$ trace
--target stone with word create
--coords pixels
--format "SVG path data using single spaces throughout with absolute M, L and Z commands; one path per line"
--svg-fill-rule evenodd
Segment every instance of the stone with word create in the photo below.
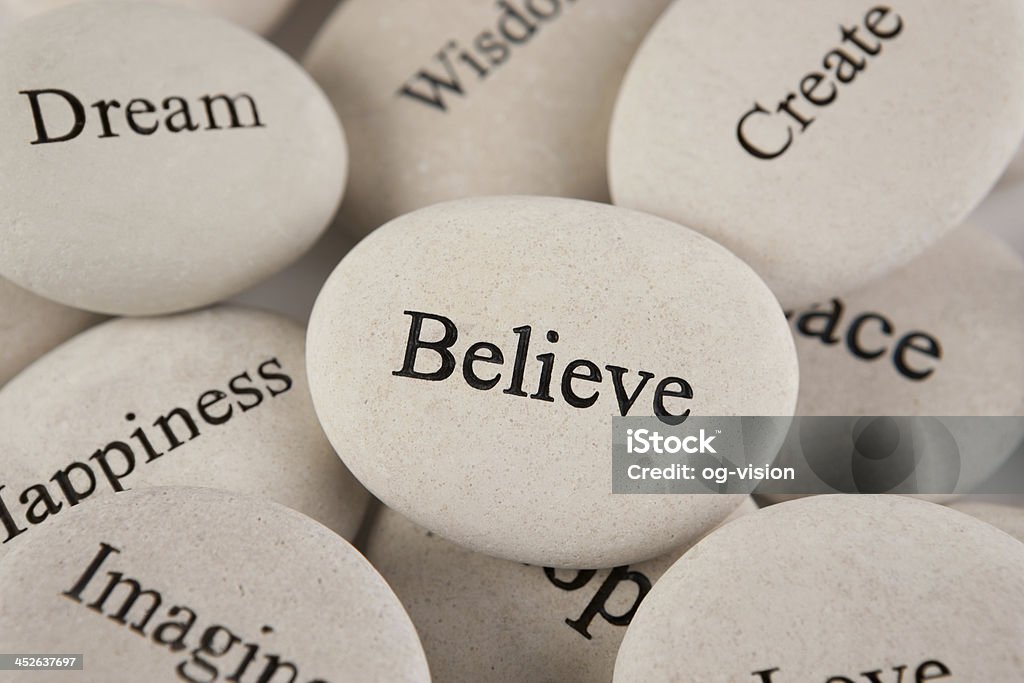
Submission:
M 394 590 L 416 626 L 436 681 L 557 681 L 561 683 L 595 683 L 611 681 L 615 655 L 633 613 L 654 583 L 690 545 L 683 546 L 653 560 L 604 570 L 569 570 L 531 566 L 478 554 L 450 542 L 418 526 L 389 508 L 383 508 L 374 522 L 365 549 L 366 556 Z M 749 497 L 724 523 L 758 509 Z
M 606 151 L 609 122 L 618 88 L 634 51 L 669 0 L 450 0 L 441 5 L 434 0 L 344 0 L 318 36 L 304 62 L 330 97 L 348 133 L 353 174 L 340 213 L 345 227 L 360 236 L 401 214 L 438 202 L 475 195 L 540 194 L 608 201 Z
M 1024 437 L 1024 423 L 1020 420 L 970 420 L 968 416 L 1024 416 L 1024 291 L 1024 262 L 1006 243 L 982 230 L 967 224 L 953 231 L 908 265 L 856 291 L 786 312 L 795 338 L 801 373 L 797 416 L 936 416 L 942 424 L 912 471 L 919 492 L 932 495 L 968 492 L 989 477 L 1007 460 Z M 850 434 L 839 429 L 833 449 L 822 431 L 802 436 L 798 424 L 781 450 L 778 465 L 791 465 L 805 459 L 817 474 L 846 480 L 853 476 Z M 956 444 L 948 459 L 939 452 L 943 428 Z M 806 450 L 815 439 L 836 455 L 825 454 L 826 462 Z M 906 421 L 888 421 L 911 436 Z M 767 501 L 781 500 L 782 496 L 767 494 Z
M 1024 573 L 1024 545 L 997 529 L 943 506 L 902 496 L 866 495 L 832 495 L 807 498 L 770 507 L 726 525 L 691 549 L 663 575 L 637 611 L 623 641 L 615 665 L 615 683 L 697 680 L 706 683 L 923 683 L 933 681 L 1016 681 L 1021 671 L 1020 644 L 1024 639 Z M 983 635 L 964 637 L 964 624 L 985 624 Z
M 576 568 L 611 567 L 657 557 L 711 529 L 744 499 L 741 495 L 613 495 L 612 490 L 612 416 L 656 416 L 673 423 L 686 415 L 793 415 L 798 381 L 794 346 L 779 305 L 762 281 L 740 259 L 707 238 L 663 219 L 603 204 L 551 197 L 479 197 L 444 203 L 408 214 L 379 228 L 344 258 L 318 295 L 308 330 L 307 363 L 314 404 L 327 435 L 354 474 L 384 502 L 426 528 L 478 552 L 537 565 Z M 767 437 L 750 448 L 773 456 L 781 441 Z
M 987 193 L 1012 158 L 1024 128 L 1024 6 L 1015 0 L 901 0 L 891 3 L 807 0 L 753 6 L 744 0 L 688 0 L 668 9 L 643 43 L 628 72 L 614 113 L 609 145 L 610 188 L 615 203 L 664 216 L 709 235 L 754 266 L 786 306 L 800 305 L 857 287 L 912 259 L 963 219 Z
M 427 663 L 412 624 L 391 589 L 356 549 L 326 528 L 299 513 L 259 498 L 202 488 L 161 487 L 123 493 L 79 507 L 0 559 L 0 651 L 9 652 L 75 653 L 83 656 L 87 680 L 210 683 L 214 681 L 320 683 L 348 681 L 430 681 Z
M 102 320 L 102 316 L 64 306 L 35 295 L 0 277 L 0 387 L 30 363 L 74 335 Z
M 146 2 L 160 2 L 202 11 L 218 15 L 254 32 L 265 34 L 271 31 L 280 21 L 294 4 L 296 0 L 140 0 Z M 8 17 L 15 22 L 37 14 L 82 1 L 83 0 L 0 0 L 0 17 Z
M 178 8 L 135 2 L 81 3 L 27 19 L 0 42 L 0 171 L 8 180 L 0 191 L 0 274 L 37 294 L 79 308 L 118 314 L 157 314 L 197 307 L 228 297 L 283 268 L 309 248 L 329 222 L 340 199 L 346 175 L 345 139 L 328 100 L 303 70 L 278 49 L 246 31 L 217 18 Z
M 0 555 L 89 498 L 127 489 L 159 485 L 206 486 L 253 494 L 300 510 L 348 539 L 354 537 L 365 511 L 369 496 L 338 459 L 317 422 L 305 377 L 303 330 L 298 324 L 275 314 L 235 307 L 222 307 L 158 318 L 122 318 L 94 327 L 45 356 L 0 390 Z

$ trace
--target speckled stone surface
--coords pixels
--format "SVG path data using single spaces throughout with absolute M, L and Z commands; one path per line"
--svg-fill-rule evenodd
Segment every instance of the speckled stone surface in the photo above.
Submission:
M 101 316 L 67 307 L 37 296 L 0 277 L 0 387 L 37 358 L 79 332 L 102 320 Z
M 329 222 L 341 198 L 347 170 L 344 137 L 330 103 L 309 76 L 290 58 L 258 37 L 215 17 L 173 7 L 134 2 L 80 3 L 23 21 L 0 44 L 0 116 L 6 123 L 0 131 L 0 174 L 10 179 L 0 191 L 0 274 L 33 292 L 68 305 L 106 313 L 137 315 L 163 313 L 198 307 L 231 296 L 282 269 L 310 247 Z
M 148 2 L 159 2 L 207 12 L 218 15 L 254 32 L 266 34 L 275 26 L 294 4 L 296 0 L 140 0 Z M 9 16 L 16 20 L 21 20 L 40 13 L 82 1 L 83 0 L 0 0 L 0 16 Z
M 252 494 L 295 508 L 350 539 L 355 536 L 369 497 L 336 456 L 317 422 L 306 384 L 303 328 L 282 316 L 236 307 L 221 307 L 161 318 L 117 319 L 92 328 L 41 359 L 0 390 L 0 500 L 0 556 L 79 504 L 122 489 L 162 485 L 208 486 Z
M 760 272 L 785 305 L 798 305 L 857 287 L 910 260 L 965 218 L 994 184 L 1013 155 L 1024 129 L 1024 8 L 1014 0 L 903 0 L 879 14 L 873 2 L 803 0 L 753 8 L 744 0 L 693 0 L 673 4 L 646 38 L 627 74 L 614 114 L 609 147 L 610 186 L 615 203 L 668 217 L 719 240 Z M 743 140 L 763 156 L 744 148 Z M 844 26 L 855 38 L 844 39 Z
M 469 199 L 437 205 L 396 219 L 364 240 L 340 264 L 319 294 L 308 329 L 307 354 L 311 391 L 324 430 L 353 473 L 378 497 L 419 524 L 473 550 L 530 564 L 580 568 L 610 567 L 656 557 L 708 531 L 741 502 L 741 496 L 695 495 L 612 495 L 611 416 L 654 414 L 658 386 L 674 377 L 688 383 L 693 399 L 665 398 L 664 407 L 670 415 L 790 415 L 795 405 L 798 379 L 793 341 L 776 300 L 748 266 L 708 239 L 661 219 L 607 205 L 557 198 L 506 197 Z M 590 407 L 570 405 L 565 389 L 566 369 L 573 360 L 589 361 L 600 381 L 567 380 L 572 394 Z M 448 357 L 417 344 L 448 339 Z M 471 348 L 475 357 L 491 356 L 492 362 L 463 362 Z M 544 362 L 551 361 L 550 384 L 546 392 Z
M 436 681 L 597 683 L 611 681 L 615 656 L 632 612 L 661 575 L 689 546 L 676 549 L 661 557 L 634 565 L 601 571 L 560 570 L 524 565 L 468 551 L 418 526 L 388 508 L 382 508 L 367 541 L 366 556 L 396 592 L 416 626 Z M 749 498 L 724 523 L 757 510 Z
M 344 0 L 318 36 L 304 62 L 332 100 L 349 135 L 352 175 L 341 212 L 346 228 L 361 236 L 398 215 L 441 201 L 476 195 L 539 194 L 607 201 L 606 151 L 609 120 L 620 82 L 639 43 L 669 0 L 539 0 L 511 0 L 507 3 L 468 0 Z
M 904 667 L 904 681 L 940 679 L 942 668 L 948 669 L 951 681 L 1017 681 L 1024 662 L 1019 645 L 1024 639 L 1024 545 L 995 528 L 942 506 L 900 496 L 816 496 L 775 506 L 738 520 L 703 540 L 662 576 L 637 612 L 620 648 L 615 667 L 615 683 L 674 681 L 781 683 L 816 681 L 864 680 L 863 672 L 877 671 L 879 681 L 898 680 L 900 666 Z
M 1024 542 L 1024 508 L 1014 505 L 987 501 L 982 499 L 964 499 L 950 503 L 949 507 L 981 520 L 1009 534 L 1018 540 Z
M 5 652 L 75 653 L 84 655 L 84 672 L 42 675 L 96 681 L 146 680 L 156 682 L 234 680 L 356 681 L 430 681 L 425 658 L 412 624 L 391 589 L 355 549 L 326 528 L 287 508 L 257 498 L 200 488 L 150 488 L 87 503 L 46 528 L 0 560 L 0 648 Z

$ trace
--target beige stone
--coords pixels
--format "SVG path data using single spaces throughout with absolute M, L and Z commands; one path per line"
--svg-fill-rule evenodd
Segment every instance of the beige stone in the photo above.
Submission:
M 986 500 L 987 496 L 980 496 L 975 498 L 958 500 L 948 506 L 987 523 L 1009 534 L 1018 540 L 1024 542 L 1024 508 L 1017 504 Z

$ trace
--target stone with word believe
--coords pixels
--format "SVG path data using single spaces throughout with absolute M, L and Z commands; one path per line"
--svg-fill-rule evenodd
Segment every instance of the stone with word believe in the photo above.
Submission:
M 615 203 L 667 217 L 709 235 L 752 264 L 788 307 L 854 289 L 912 259 L 963 220 L 995 183 L 1023 136 L 1024 132 L 1024 6 L 1015 0 L 899 0 L 891 3 L 808 0 L 752 5 L 745 0 L 687 0 L 669 8 L 643 43 L 625 79 L 613 118 L 609 144 L 610 186 Z
M 83 654 L 87 680 L 210 683 L 214 681 L 312 683 L 430 681 L 427 663 L 412 624 L 391 589 L 358 551 L 331 531 L 303 515 L 264 499 L 201 488 L 160 487 L 122 493 L 80 506 L 0 559 L 0 651 Z
M 1015 681 L 1020 675 L 1020 643 L 1024 641 L 1024 544 L 982 522 L 942 506 L 901 496 L 830 495 L 787 502 L 741 518 L 708 536 L 676 562 L 658 581 L 639 608 L 627 630 L 615 664 L 615 683 L 695 680 L 704 683 L 922 683 L 934 681 Z M 979 637 L 964 637 L 965 624 L 985 625 Z
M 316 419 L 306 383 L 303 330 L 299 325 L 278 315 L 236 307 L 223 307 L 159 318 L 120 318 L 92 328 L 45 356 L 0 390 L 0 555 L 89 498 L 132 488 L 159 485 L 209 486 L 258 495 L 299 510 L 347 538 L 353 538 L 364 515 L 369 496 L 335 455 Z
M 447 0 L 344 0 L 314 42 L 304 63 L 331 98 L 349 135 L 352 176 L 340 214 L 346 228 L 361 236 L 392 218 L 430 204 L 474 195 L 541 194 L 607 201 L 606 145 L 609 121 L 618 87 L 631 57 L 668 0 Z
M 684 544 L 713 527 L 741 502 L 743 496 L 612 494 L 612 415 L 654 416 L 677 424 L 684 415 L 791 415 L 796 402 L 797 370 L 793 343 L 778 303 L 758 276 L 731 253 L 703 236 L 662 219 L 604 204 L 550 197 L 485 197 L 448 202 L 410 213 L 379 228 L 344 258 L 318 296 L 308 328 L 307 359 L 313 401 L 327 435 L 354 474 L 381 500 L 426 528 L 479 552 L 537 565 L 576 568 L 610 567 L 645 560 Z M 773 454 L 780 443 L 768 437 L 750 448 Z
M 8 180 L 0 190 L 0 274 L 40 295 L 78 308 L 128 315 L 164 313 L 202 306 L 234 294 L 281 269 L 308 249 L 327 225 L 341 197 L 346 175 L 346 154 L 343 133 L 328 100 L 308 75 L 284 53 L 249 32 L 204 14 L 161 5 L 132 2 L 80 3 L 25 20 L 0 41 L 0 171 Z

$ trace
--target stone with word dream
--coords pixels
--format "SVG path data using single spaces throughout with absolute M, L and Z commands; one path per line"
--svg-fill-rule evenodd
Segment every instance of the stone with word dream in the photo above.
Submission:
M 33 361 L 69 338 L 102 320 L 101 316 L 61 305 L 38 296 L 0 277 L 0 387 Z
M 614 202 L 678 221 L 714 238 L 753 266 L 788 307 L 855 288 L 910 260 L 963 220 L 990 189 L 1012 157 L 1024 131 L 1024 8 L 1017 0 L 900 0 L 890 3 L 810 0 L 753 5 L 745 0 L 691 0 L 675 3 L 654 26 L 629 69 L 615 110 L 609 144 L 610 185 Z
M 695 680 L 705 683 L 923 683 L 936 680 L 1009 682 L 1020 680 L 1020 643 L 1024 641 L 1024 545 L 997 529 L 943 506 L 900 496 L 832 495 L 787 502 L 737 520 L 702 540 L 663 575 L 638 610 L 624 638 L 615 663 L 615 683 Z M 965 638 L 965 625 L 984 625 L 984 630 Z
M 795 351 L 780 306 L 762 281 L 737 257 L 705 237 L 662 219 L 604 204 L 550 197 L 486 197 L 454 201 L 419 210 L 388 223 L 359 244 L 338 266 L 317 298 L 308 329 L 307 362 L 313 401 L 326 433 L 354 474 L 379 498 L 424 527 L 479 552 L 537 565 L 576 568 L 608 567 L 650 559 L 686 543 L 713 527 L 744 499 L 734 495 L 613 495 L 612 490 L 612 415 L 658 416 L 668 423 L 683 415 L 793 415 L 798 381 Z M 770 435 L 751 447 L 755 453 L 775 453 L 781 442 Z
M 364 514 L 369 496 L 339 461 L 317 422 L 306 383 L 303 330 L 298 324 L 275 314 L 235 307 L 223 307 L 159 318 L 122 318 L 94 327 L 42 358 L 0 390 L 0 556 L 88 498 L 156 484 L 207 486 L 254 494 L 300 510 L 348 539 L 354 536 Z
M 341 129 L 326 97 L 298 65 L 269 43 L 220 19 L 177 8 L 136 2 L 80 3 L 25 20 L 0 43 L 0 171 L 8 180 L 0 190 L 0 274 L 38 294 L 69 305 L 106 313 L 153 314 L 198 307 L 230 296 L 284 267 L 311 246 L 330 220 L 341 196 L 346 174 L 346 151 Z
M 1024 362 L 1024 262 L 1009 246 L 985 231 L 966 224 L 951 233 L 913 262 L 884 278 L 848 294 L 787 311 L 800 361 L 800 396 L 796 410 L 799 416 L 850 416 L 850 425 L 857 416 L 933 416 L 939 418 L 925 433 L 906 420 L 886 421 L 888 426 L 929 441 L 909 478 L 889 481 L 894 488 L 906 482 L 925 495 L 970 491 L 1001 467 L 1024 436 Z M 838 417 L 835 422 L 797 424 L 780 454 L 779 465 L 791 465 L 806 461 L 821 481 L 855 483 L 857 457 L 849 436 L 862 431 L 844 431 Z M 836 488 L 881 493 L 874 475 L 855 486 Z M 1019 417 L 995 421 L 990 416 Z
M 140 0 L 147 2 L 161 2 L 216 14 L 252 31 L 265 34 L 275 27 L 294 4 L 296 0 Z M 80 2 L 83 0 L 0 0 L 0 16 L 6 16 L 16 21 L 64 6 Z
M 340 212 L 346 227 L 361 236 L 394 217 L 433 203 L 475 195 L 512 194 L 544 194 L 607 201 L 606 145 L 608 128 L 616 93 L 631 56 L 669 0 L 447 0 L 344 0 L 318 36 L 304 62 L 332 100 L 349 135 L 353 174 Z
M 81 506 L 48 526 L 0 560 L 0 650 L 7 653 L 72 653 L 84 656 L 85 680 L 208 683 L 214 681 L 312 683 L 430 681 L 427 663 L 411 621 L 388 585 L 356 549 L 326 528 L 299 513 L 259 498 L 201 488 L 162 487 L 128 492 Z
M 984 496 L 976 498 L 966 498 L 949 503 L 949 507 L 981 520 L 1009 534 L 1018 540 L 1024 542 L 1024 509 L 1020 505 L 986 500 Z
M 653 560 L 606 570 L 567 570 L 525 565 L 472 552 L 425 530 L 392 510 L 384 507 L 375 521 L 364 550 L 367 557 L 396 593 L 416 626 L 436 680 L 485 682 L 524 681 L 557 681 L 561 683 L 597 683 L 611 681 L 615 655 L 633 613 L 654 583 L 690 545 L 684 546 Z M 750 498 L 725 521 L 757 510 Z

